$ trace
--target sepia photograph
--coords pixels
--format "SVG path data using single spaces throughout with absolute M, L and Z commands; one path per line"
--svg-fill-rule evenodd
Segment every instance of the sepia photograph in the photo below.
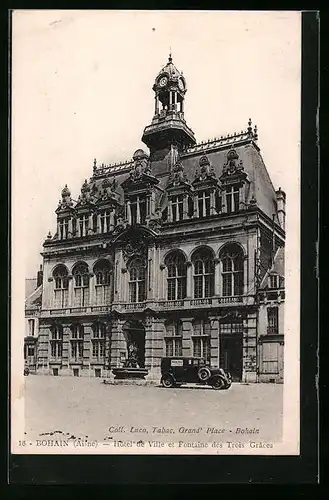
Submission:
M 12 14 L 11 159 L 12 236 L 11 355 L 11 453 L 22 454 L 154 454 L 299 455 L 300 217 L 301 13 L 292 11 L 172 11 L 14 10 Z

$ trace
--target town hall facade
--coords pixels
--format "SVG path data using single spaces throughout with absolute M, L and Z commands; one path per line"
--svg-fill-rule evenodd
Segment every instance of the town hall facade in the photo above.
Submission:
M 284 337 L 283 325 L 284 287 L 285 192 L 273 186 L 260 153 L 256 127 L 249 121 L 245 131 L 198 144 L 184 117 L 186 82 L 184 76 L 175 68 L 171 57 L 158 75 L 153 86 L 155 106 L 152 121 L 144 130 L 142 140 L 146 147 L 135 151 L 130 162 L 113 165 L 94 164 L 91 177 L 83 183 L 77 201 L 73 202 L 69 188 L 65 185 L 57 210 L 57 228 L 53 237 L 50 232 L 43 246 L 43 275 L 38 294 L 38 329 L 35 358 L 36 372 L 44 374 L 107 377 L 113 368 L 122 366 L 127 358 L 130 345 L 136 346 L 139 366 L 149 369 L 148 379 L 159 379 L 160 360 L 164 356 L 203 356 L 213 367 L 221 366 L 230 370 L 233 380 L 247 382 L 268 381 L 283 382 L 283 359 Z

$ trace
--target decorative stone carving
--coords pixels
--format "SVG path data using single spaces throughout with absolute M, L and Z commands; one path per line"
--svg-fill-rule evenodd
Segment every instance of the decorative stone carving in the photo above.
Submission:
M 238 173 L 244 170 L 242 160 L 239 161 L 239 155 L 235 149 L 231 149 L 227 154 L 227 160 L 223 167 L 223 175 L 227 175 L 230 176 L 230 175 Z
M 145 257 L 147 254 L 147 244 L 145 240 L 141 235 L 139 238 L 126 242 L 122 250 L 124 259 L 127 261 L 130 258 L 135 255 L 137 256 L 137 255 Z

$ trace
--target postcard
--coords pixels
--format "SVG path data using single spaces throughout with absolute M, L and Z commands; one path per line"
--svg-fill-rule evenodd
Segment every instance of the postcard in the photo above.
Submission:
M 11 453 L 16 454 L 48 454 L 299 455 L 300 221 L 301 13 L 292 11 L 178 11 L 14 10 L 12 14 L 11 69 L 11 180 L 12 215 L 11 324 Z

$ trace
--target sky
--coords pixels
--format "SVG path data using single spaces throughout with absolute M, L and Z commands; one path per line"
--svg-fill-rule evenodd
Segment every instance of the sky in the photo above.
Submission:
M 130 159 L 137 148 L 147 149 L 141 140 L 144 127 L 151 122 L 154 109 L 153 83 L 160 69 L 166 64 L 170 49 L 175 66 L 183 72 L 187 82 L 185 117 L 188 125 L 194 130 L 197 142 L 246 129 L 249 117 L 258 127 L 258 144 L 275 188 L 281 187 L 287 194 L 287 234 L 296 234 L 299 221 L 300 118 L 300 64 L 301 56 L 300 13 L 296 12 L 135 11 L 100 11 L 18 10 L 13 13 L 12 67 L 12 189 L 14 244 L 20 258 L 25 264 L 25 277 L 34 277 L 42 260 L 40 253 L 47 233 L 56 231 L 55 210 L 65 183 L 71 190 L 73 199 L 77 199 L 84 179 L 92 175 L 93 159 L 108 164 Z M 296 237 L 290 248 L 297 244 Z

